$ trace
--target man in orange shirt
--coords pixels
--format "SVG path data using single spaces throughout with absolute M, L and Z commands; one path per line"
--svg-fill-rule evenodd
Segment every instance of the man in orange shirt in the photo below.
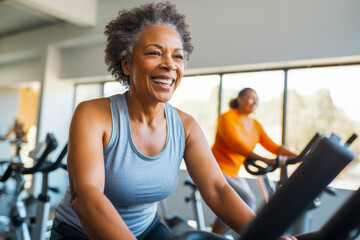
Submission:
M 217 131 L 212 151 L 218 163 L 220 168 L 226 179 L 247 205 L 255 212 L 256 200 L 254 195 L 245 179 L 239 178 L 238 173 L 241 166 L 246 158 L 255 159 L 259 159 L 269 165 L 275 164 L 274 160 L 262 157 L 253 152 L 253 150 L 258 142 L 271 153 L 286 156 L 297 156 L 283 146 L 280 146 L 273 142 L 265 132 L 260 123 L 249 115 L 253 113 L 258 105 L 258 97 L 256 91 L 250 88 L 245 88 L 239 92 L 238 97 L 230 101 L 230 110 L 220 116 L 218 120 Z M 213 224 L 213 232 L 223 234 L 229 229 L 218 217 Z

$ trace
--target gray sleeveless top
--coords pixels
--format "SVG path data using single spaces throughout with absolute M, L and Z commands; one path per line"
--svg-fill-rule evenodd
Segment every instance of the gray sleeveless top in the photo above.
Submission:
M 179 116 L 177 110 L 169 104 L 165 102 L 165 113 L 167 124 L 167 135 L 166 144 L 162 151 L 151 157 L 143 155 L 135 146 L 131 136 L 129 116 L 125 97 L 125 93 L 110 97 L 111 112 L 113 129 L 109 143 L 104 150 L 105 180 L 105 186 L 104 193 L 111 202 L 134 235 L 139 236 L 151 223 L 156 213 L 158 201 L 165 198 L 170 195 L 175 188 L 177 183 L 180 163 L 183 157 L 185 146 L 185 136 L 183 126 Z M 55 210 L 55 217 L 59 220 L 68 224 L 83 232 L 79 219 L 70 204 L 70 192 L 68 187 L 64 197 Z

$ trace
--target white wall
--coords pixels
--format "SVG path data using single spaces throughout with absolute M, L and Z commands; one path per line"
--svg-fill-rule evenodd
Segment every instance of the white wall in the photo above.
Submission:
M 40 109 L 38 117 L 38 141 L 45 141 L 47 133 L 53 133 L 58 142 L 58 147 L 52 154 L 52 159 L 55 160 L 58 156 L 68 140 L 68 130 L 73 110 L 72 109 L 73 104 L 74 88 L 71 82 L 62 81 L 59 79 L 59 75 L 61 64 L 61 58 L 58 49 L 50 45 L 46 50 L 45 55 L 44 73 L 42 77 L 42 84 L 40 98 Z M 68 184 L 67 173 L 61 169 L 49 175 L 50 186 L 56 185 L 63 194 Z M 34 183 L 34 191 L 36 195 L 41 190 L 42 176 L 36 175 Z M 60 199 L 62 194 L 57 194 L 51 197 L 52 204 L 56 204 Z
M 14 85 L 19 83 L 28 82 L 39 81 L 40 78 L 42 73 L 41 72 L 40 58 L 30 58 L 32 59 L 27 59 L 22 61 L 12 62 L 8 64 L 0 66 L 0 86 L 14 86 Z
M 191 63 L 191 67 L 223 66 L 256 63 L 286 61 L 308 59 L 360 55 L 360 33 L 358 26 L 360 19 L 358 12 L 360 5 L 360 1 L 345 1 L 327 0 L 313 1 L 309 0 L 299 1 L 274 0 L 276 1 L 227 0 L 225 1 L 212 1 L 207 4 L 203 1 L 188 2 L 190 7 L 186 8 L 192 32 L 195 48 L 194 55 Z
M 201 68 L 272 62 L 284 62 L 296 60 L 356 56 L 360 56 L 360 32 L 358 28 L 360 21 L 360 15 L 358 11 L 360 7 L 360 2 L 355 0 L 345 1 L 328 0 L 310 1 L 288 1 L 284 0 L 270 1 L 233 0 L 219 1 L 197 0 L 173 0 L 180 11 L 187 15 L 194 45 L 194 52 L 189 63 L 188 68 Z M 103 32 L 105 24 L 117 14 L 118 9 L 125 7 L 131 7 L 147 1 L 111 0 L 99 1 L 98 24 L 94 27 L 81 28 L 65 24 L 53 27 L 48 27 L 30 32 L 0 39 L 0 58 L 9 54 L 33 49 L 40 49 L 45 45 L 66 43 L 70 47 L 74 43 L 96 37 L 99 41 L 94 45 L 103 44 Z M 91 75 L 104 74 L 104 65 L 98 64 L 99 59 L 93 57 L 93 53 L 89 50 L 89 57 L 82 57 L 83 65 L 98 66 L 92 69 Z M 77 73 L 71 75 L 71 70 L 62 69 L 70 76 L 77 76 Z M 77 59 L 72 59 L 74 64 L 78 63 Z M 91 45 L 86 46 L 91 49 Z M 67 62 L 69 66 L 72 62 Z
M 62 55 L 61 60 L 61 68 L 60 77 L 64 79 L 69 78 L 77 78 L 86 76 L 90 76 L 107 75 L 107 68 L 104 62 L 104 58 L 105 40 L 94 43 L 90 45 L 86 45 L 85 47 L 74 47 L 63 49 L 61 52 Z M 92 59 L 89 61 L 85 60 L 87 59 Z

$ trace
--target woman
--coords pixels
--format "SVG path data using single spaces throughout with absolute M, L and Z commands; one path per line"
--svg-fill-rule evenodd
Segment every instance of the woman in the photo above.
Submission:
M 9 140 L 12 145 L 13 159 L 13 161 L 19 161 L 21 162 L 20 152 L 23 146 L 23 143 L 28 143 L 27 134 L 28 131 L 25 130 L 24 124 L 17 119 L 16 118 L 13 126 L 12 126 L 4 136 L 0 136 L 0 141 L 2 141 Z
M 178 14 L 174 6 L 168 2 L 146 4 L 128 11 L 120 11 L 118 17 L 110 22 L 106 27 L 107 44 L 105 57 L 108 69 L 116 79 L 129 88 L 126 93 L 106 98 L 87 101 L 79 104 L 74 113 L 70 128 L 68 156 L 68 165 L 70 186 L 56 210 L 51 239 L 71 238 L 76 239 L 167 239 L 172 235 L 156 213 L 157 201 L 166 198 L 176 187 L 180 162 L 184 158 L 190 174 L 209 206 L 235 230 L 243 228 L 255 215 L 229 186 L 221 173 L 199 126 L 191 116 L 171 106 L 167 103 L 180 83 L 183 75 L 185 63 L 192 49 L 188 27 L 184 20 L 184 15 Z M 222 208 L 225 202 L 230 207 L 226 209 Z
M 25 129 L 24 124 L 17 119 L 15 119 L 14 124 L 8 131 L 5 135 L 0 137 L 0 140 L 6 140 L 10 138 L 11 138 L 12 135 L 14 135 L 14 139 L 11 141 L 18 141 L 22 143 L 27 143 L 27 131 L 25 131 Z
M 255 212 L 256 204 L 256 200 L 254 195 L 245 179 L 239 178 L 238 175 L 239 170 L 246 158 L 255 159 L 259 159 L 269 165 L 275 164 L 274 160 L 262 157 L 252 151 L 258 142 L 267 150 L 274 154 L 285 156 L 297 156 L 284 146 L 279 146 L 270 139 L 263 129 L 260 123 L 250 116 L 256 109 L 258 105 L 258 97 L 256 91 L 250 88 L 244 88 L 239 93 L 237 98 L 233 99 L 230 103 L 230 110 L 220 116 L 218 120 L 217 131 L 212 149 L 213 154 L 216 159 L 223 174 L 228 182 L 250 208 Z M 213 232 L 223 234 L 229 229 L 218 217 L 213 224 Z

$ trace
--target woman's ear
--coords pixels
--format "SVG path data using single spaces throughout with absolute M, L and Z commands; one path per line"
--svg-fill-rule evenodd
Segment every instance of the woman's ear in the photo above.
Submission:
M 122 69 L 125 75 L 129 76 L 130 74 L 130 68 L 131 70 L 130 61 L 127 59 L 129 58 L 125 58 L 121 61 Z
M 239 95 L 236 99 L 236 101 L 238 105 L 239 107 L 241 102 L 241 97 Z

